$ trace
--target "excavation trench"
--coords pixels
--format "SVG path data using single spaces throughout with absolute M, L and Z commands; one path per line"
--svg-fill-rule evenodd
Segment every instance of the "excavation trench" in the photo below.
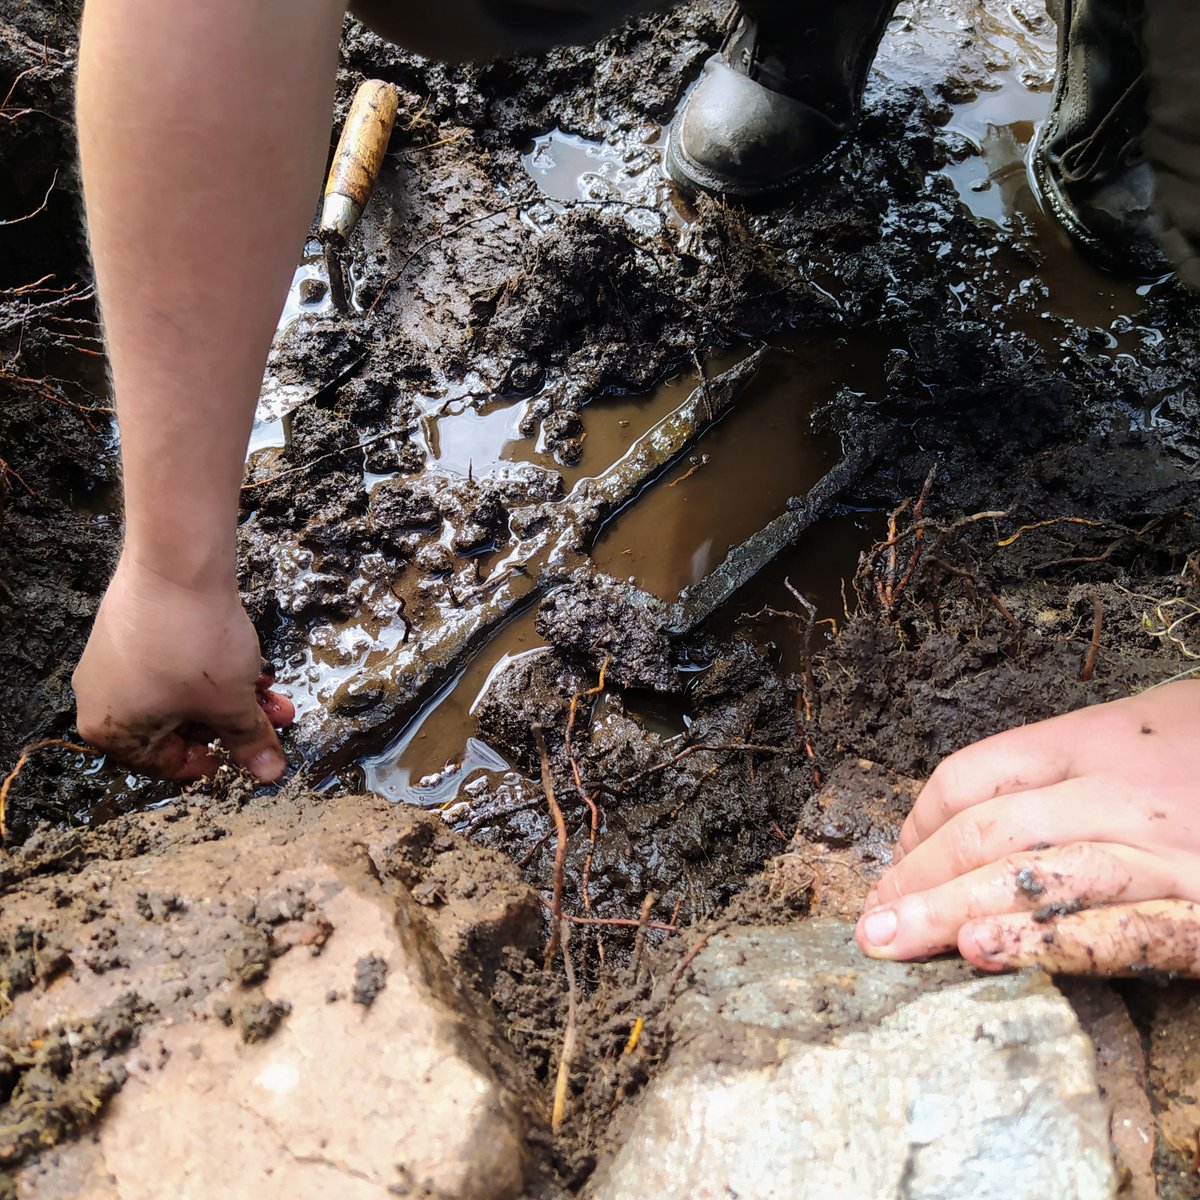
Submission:
M 357 808 L 442 857 L 418 900 L 437 916 L 447 894 L 490 898 L 499 878 L 523 880 L 571 918 L 635 922 L 647 901 L 668 977 L 680 955 L 672 934 L 720 911 L 775 922 L 807 912 L 808 891 L 781 900 L 762 866 L 790 845 L 821 844 L 834 854 L 886 853 L 890 830 L 867 805 L 829 811 L 826 787 L 865 759 L 900 799 L 949 752 L 1000 730 L 1139 690 L 1187 670 L 1200 648 L 1159 618 L 1200 603 L 1196 573 L 1200 343 L 1195 302 L 1171 279 L 1126 283 L 1093 268 L 1040 209 L 1024 161 L 1050 100 L 1055 36 L 1041 0 L 905 0 L 885 36 L 857 132 L 790 201 L 767 213 L 681 199 L 661 179 L 662 134 L 683 88 L 722 38 L 720 5 L 699 3 L 626 29 L 596 47 L 477 67 L 448 68 L 402 55 L 351 22 L 344 34 L 335 126 L 361 78 L 387 78 L 401 91 L 401 119 L 351 255 L 352 313 L 334 311 L 317 243 L 305 246 L 272 350 L 248 457 L 239 530 L 240 592 L 300 720 L 282 739 L 294 774 L 280 792 L 227 776 L 187 794 L 57 746 L 29 758 L 7 799 L 12 852 L 0 861 L 7 901 L 31 886 L 59 942 L 83 946 L 102 986 L 115 977 L 80 865 L 110 860 L 133 871 L 179 849 L 170 840 L 236 838 L 240 813 L 257 812 L 277 845 Z M 74 737 L 70 676 L 119 548 L 119 492 L 99 337 L 78 230 L 68 99 L 76 12 L 68 1 L 33 0 L 0 19 L 0 95 L 20 77 L 0 126 L 0 162 L 19 186 L 0 220 L 48 206 L 0 237 L 0 678 L 0 744 L 6 772 L 31 741 Z M 562 982 L 480 925 L 463 969 L 507 1018 L 513 1043 L 542 1088 L 562 1041 Z M 584 1029 L 571 1142 L 534 1155 L 567 1195 L 578 1192 L 613 1107 L 613 1087 L 637 1089 L 624 1048 L 640 992 Z M 577 935 L 581 984 L 610 985 L 635 936 L 619 925 Z M 926 482 L 932 560 L 919 562 L 908 523 Z M 569 835 L 560 861 L 541 779 L 546 765 Z M 583 1079 L 583 1062 L 616 1064 L 617 1083 Z M 381 793 L 397 805 L 335 798 L 339 789 Z M 40 999 L 49 982 L 10 976 Z

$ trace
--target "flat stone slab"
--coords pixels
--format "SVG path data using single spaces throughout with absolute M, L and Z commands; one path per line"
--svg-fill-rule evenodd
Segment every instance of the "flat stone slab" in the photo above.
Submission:
M 860 956 L 845 922 L 817 918 L 792 928 L 741 928 L 717 935 L 693 963 L 691 983 L 674 1004 L 675 1034 L 669 1061 L 624 1119 L 621 1148 L 598 1170 L 588 1194 L 591 1200 L 901 1200 L 1113 1200 L 1118 1188 L 1109 1150 L 1108 1115 L 1096 1088 L 1093 1050 L 1067 1001 L 1042 973 L 982 977 L 960 962 L 908 965 L 871 962 Z
M 366 841 L 387 845 L 388 817 L 365 802 L 327 806 L 326 822 L 354 818 L 352 829 L 283 831 L 269 823 L 238 823 L 237 836 L 175 846 L 153 857 L 87 864 L 60 898 L 72 912 L 89 896 L 96 916 L 69 929 L 66 956 L 56 949 L 57 978 L 18 994 L 0 1022 L 5 1045 L 36 1047 L 48 1031 L 88 1024 L 122 996 L 136 994 L 143 1014 L 138 1038 L 112 1063 L 125 1080 L 96 1125 L 23 1163 L 14 1174 L 18 1200 L 209 1200 L 216 1197 L 286 1200 L 385 1200 L 398 1195 L 453 1200 L 512 1200 L 524 1190 L 525 1147 L 521 1107 L 496 1074 L 497 1037 L 439 951 L 424 910 L 401 885 L 385 886 Z M 51 914 L 33 891 L 6 900 L 0 933 Z

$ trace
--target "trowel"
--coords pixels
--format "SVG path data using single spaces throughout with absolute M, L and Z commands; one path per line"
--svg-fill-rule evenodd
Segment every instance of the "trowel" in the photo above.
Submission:
M 398 94 L 395 86 L 380 80 L 367 80 L 360 85 L 353 98 L 332 162 L 325 188 L 318 235 L 323 247 L 332 301 L 341 314 L 350 311 L 350 293 L 346 257 L 349 238 L 361 218 L 379 175 L 398 110 Z

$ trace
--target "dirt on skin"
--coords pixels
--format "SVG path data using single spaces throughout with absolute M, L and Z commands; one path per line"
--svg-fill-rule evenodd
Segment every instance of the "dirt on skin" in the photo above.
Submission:
M 999 224 L 971 216 L 948 175 L 974 152 L 952 126 L 954 107 L 985 101 L 999 60 L 983 9 L 968 0 L 902 6 L 854 142 L 815 176 L 800 203 L 755 215 L 703 200 L 697 211 L 650 188 L 552 204 L 521 165 L 526 139 L 560 127 L 623 149 L 631 169 L 656 170 L 660 126 L 719 37 L 720 8 L 703 3 L 627 27 L 590 49 L 452 70 L 406 56 L 348 23 L 335 126 L 363 75 L 394 81 L 404 114 L 354 256 L 359 313 L 344 320 L 325 310 L 285 328 L 268 371 L 290 430 L 251 458 L 240 538 L 242 585 L 268 655 L 298 687 L 313 645 L 334 644 L 343 628 L 420 630 L 447 619 L 512 540 L 511 513 L 523 503 L 560 496 L 611 396 L 646 391 L 699 356 L 789 330 L 821 343 L 851 337 L 874 346 L 882 371 L 875 392 L 842 391 L 813 418 L 835 445 L 894 421 L 900 443 L 842 498 L 843 512 L 894 510 L 903 535 L 928 478 L 924 548 L 910 571 L 914 536 L 868 556 L 841 612 L 804 647 L 807 617 L 774 574 L 732 605 L 754 619 L 682 636 L 665 627 L 665 606 L 632 586 L 583 572 L 544 602 L 537 623 L 550 648 L 519 659 L 493 683 L 477 712 L 478 734 L 515 767 L 517 780 L 482 779 L 453 818 L 458 830 L 516 863 L 529 883 L 548 896 L 554 850 L 531 727 L 542 725 L 569 832 L 564 910 L 630 920 L 652 894 L 651 920 L 684 929 L 746 908 L 792 920 L 810 899 L 753 880 L 797 829 L 820 832 L 819 783 L 856 758 L 917 778 L 953 749 L 1005 728 L 1125 694 L 1187 670 L 1200 646 L 1184 618 L 1199 607 L 1197 304 L 1170 281 L 1151 289 L 1135 322 L 1061 313 L 1062 256 L 1021 219 Z M 0 172 L 8 179 L 0 235 L 0 760 L 6 770 L 32 741 L 73 735 L 69 678 L 119 543 L 114 445 L 79 215 L 69 103 L 78 6 L 37 0 L 0 17 Z M 47 897 L 46 926 L 12 934 L 0 996 L 48 986 L 75 931 L 92 921 L 70 880 L 84 862 L 170 854 L 177 801 L 157 815 L 140 811 L 175 793 L 66 750 L 38 751 L 12 789 L 0 889 Z M 650 931 L 636 967 L 633 930 L 602 926 L 572 939 L 589 998 L 571 1096 L 579 1114 L 566 1140 L 537 1135 L 548 1188 L 577 1188 L 590 1168 L 611 1104 L 641 1086 L 667 1042 L 650 1018 L 637 1055 L 622 1051 L 694 935 Z M 149 1012 L 132 997 L 103 1030 L 77 1032 L 90 1049 L 63 1072 L 50 1041 L 0 1050 L 0 1156 L 73 1133 L 120 1083 L 114 1060 Z M 550 1083 L 566 1009 L 562 972 L 543 970 L 516 927 L 467 919 L 449 956 L 506 1018 L 509 1038 L 538 1087 Z M 428 426 L 447 402 L 523 405 L 519 434 L 541 440 L 536 460 L 482 472 L 439 472 Z M 390 871 L 435 910 L 475 904 L 484 860 L 422 818 Z M 247 788 L 224 783 L 206 817 L 179 817 L 180 838 L 224 838 Z M 251 920 L 229 949 L 228 976 L 252 984 L 269 939 Z M 296 785 L 255 801 L 284 831 L 298 826 L 315 796 Z M 1163 1200 L 1191 1194 L 1186 1155 L 1162 1141 L 1158 1164 Z M 228 1016 L 244 1037 L 268 1036 L 274 1019 L 251 999 Z M 1045 39 L 1045 18 L 1033 0 L 1012 6 L 1016 23 Z M 87 969 L 106 969 L 104 936 L 87 949 Z M 360 994 L 386 984 L 367 965 Z M 1160 1022 L 1151 1053 L 1170 1053 Z M 1099 606 L 1098 653 L 1085 681 Z M 928 64 L 908 79 L 907 54 Z

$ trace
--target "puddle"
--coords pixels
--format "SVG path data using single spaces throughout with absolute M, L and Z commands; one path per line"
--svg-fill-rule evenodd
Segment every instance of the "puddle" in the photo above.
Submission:
M 491 784 L 517 786 L 518 780 L 509 763 L 481 740 L 463 734 L 474 726 L 471 713 L 494 675 L 503 670 L 516 656 L 537 652 L 544 643 L 534 629 L 535 609 L 530 609 L 511 620 L 481 652 L 403 732 L 378 753 L 359 761 L 363 788 L 391 799 L 440 809 L 480 778 Z M 456 815 L 456 810 L 447 809 L 448 816 Z
M 533 139 L 532 149 L 522 155 L 522 165 L 547 197 L 561 201 L 625 198 L 638 189 L 637 175 L 630 173 L 629 159 L 638 157 L 615 147 L 556 129 Z M 644 173 L 648 168 L 643 162 L 637 174 Z
M 886 348 L 865 338 L 814 345 L 794 334 L 781 340 L 781 352 L 767 361 L 758 378 L 727 417 L 699 441 L 689 454 L 614 519 L 599 537 L 591 556 L 598 567 L 619 578 L 632 578 L 643 588 L 669 601 L 718 565 L 730 549 L 783 513 L 790 498 L 804 495 L 838 458 L 839 447 L 813 435 L 809 418 L 816 407 L 833 399 L 841 388 L 877 393 L 882 385 Z
M 954 107 L 946 132 L 967 153 L 941 171 L 973 218 L 1032 248 L 1041 265 L 1032 268 L 1005 244 L 965 253 L 961 281 L 950 286 L 947 302 L 1032 337 L 1051 354 L 1079 353 L 1075 328 L 1100 329 L 1107 335 L 1094 352 L 1116 356 L 1160 335 L 1138 323 L 1152 285 L 1129 284 L 1092 266 L 1041 207 L 1029 181 L 1025 159 L 1049 104 L 1055 52 L 1053 27 L 1026 28 L 1011 9 L 980 8 L 970 31 L 917 5 L 919 21 L 901 25 L 879 61 L 883 74 L 932 88 L 964 35 L 981 38 L 995 67 L 988 88 Z M 801 336 L 786 336 L 777 355 L 738 405 L 681 460 L 608 523 L 592 549 L 595 566 L 670 600 L 711 571 L 732 547 L 784 511 L 789 498 L 804 494 L 836 460 L 838 448 L 812 436 L 810 414 L 844 387 L 870 395 L 881 391 L 888 348 L 863 337 L 809 346 Z M 432 470 L 476 476 L 507 463 L 529 462 L 560 471 L 568 488 L 611 467 L 656 422 L 679 405 L 698 381 L 685 372 L 646 395 L 598 397 L 583 412 L 586 435 L 580 462 L 566 468 L 545 454 L 538 438 L 520 433 L 533 401 L 489 397 L 480 381 L 466 380 L 451 394 L 425 398 L 421 433 Z M 510 622 L 400 735 L 354 768 L 360 785 L 385 796 L 458 814 L 476 786 L 520 788 L 509 763 L 477 739 L 468 738 L 472 708 L 491 675 L 516 655 L 537 652 L 532 608 Z M 839 619 L 860 552 L 882 535 L 883 517 L 875 513 L 842 513 L 819 524 L 791 551 L 749 584 L 712 620 L 717 637 L 750 627 L 789 670 L 798 665 L 799 642 L 787 618 L 746 619 L 764 608 L 793 609 L 787 578 L 817 605 L 820 617 Z M 670 211 L 654 145 L 610 146 L 556 130 L 536 138 L 521 160 L 554 213 L 575 202 L 619 200 Z M 287 681 L 302 712 L 332 686 L 350 679 L 399 642 L 403 625 L 377 621 L 319 633 L 299 667 L 300 689 Z M 687 728 L 686 701 L 628 695 L 622 702 L 651 728 L 670 736 Z M 262 445 L 287 435 L 279 413 L 255 429 Z M 298 269 L 292 292 L 324 272 L 319 259 Z M 706 366 L 710 375 L 727 368 L 749 351 L 716 356 Z M 289 303 L 283 320 L 304 319 L 304 307 Z
M 953 105 L 947 132 L 968 145 L 972 152 L 938 172 L 952 183 L 962 204 L 980 222 L 994 225 L 1029 245 L 1041 263 L 1033 270 L 1002 247 L 981 261 L 964 263 L 964 282 L 952 291 L 961 307 L 987 310 L 986 295 L 998 293 L 1004 300 L 1004 323 L 1029 336 L 1053 356 L 1062 357 L 1071 327 L 1101 330 L 1105 338 L 1092 352 L 1108 358 L 1158 341 L 1160 332 L 1138 322 L 1154 284 L 1131 281 L 1103 271 L 1082 255 L 1052 215 L 1043 208 L 1030 179 L 1028 161 L 1037 131 L 1049 112 L 1056 55 L 1056 33 L 1052 22 L 1031 30 L 1019 17 L 1016 6 L 978 6 L 971 34 L 985 46 L 993 68 L 986 88 L 970 101 Z M 922 8 L 910 32 L 923 48 L 939 37 L 963 36 L 960 27 Z M 903 78 L 911 68 L 896 70 L 891 71 Z
M 837 447 L 814 438 L 808 424 L 813 407 L 832 398 L 840 387 L 879 388 L 885 354 L 872 344 L 843 342 L 815 349 L 798 335 L 788 336 L 734 410 L 699 442 L 691 457 L 670 470 L 613 521 L 592 554 L 599 568 L 619 576 L 635 575 L 641 585 L 669 599 L 719 562 L 726 550 L 782 512 L 789 497 L 802 494 L 836 461 Z M 424 711 L 382 750 L 361 759 L 348 782 L 397 800 L 459 813 L 453 800 L 469 803 L 471 785 L 516 787 L 510 765 L 486 744 L 464 736 L 472 727 L 471 711 L 492 675 L 512 658 L 539 648 L 532 608 L 510 621 Z M 430 418 L 429 448 L 437 470 L 480 471 L 488 463 L 531 457 L 535 438 L 520 439 L 516 428 L 526 402 L 477 407 L 455 401 Z M 379 621 L 318 630 L 312 646 L 280 676 L 302 714 L 396 645 L 403 632 Z M 602 398 L 585 408 L 585 455 L 578 465 L 563 471 L 569 484 L 598 474 L 620 459 L 641 434 L 681 404 L 698 382 L 686 373 L 668 381 L 647 396 Z M 626 711 L 656 731 L 672 737 L 687 728 L 685 701 L 630 693 L 621 698 Z M 830 538 L 853 537 L 853 551 L 833 558 L 854 565 L 863 534 L 855 525 L 834 524 Z M 713 358 L 706 371 L 713 376 L 746 356 L 745 348 Z
M 630 207 L 626 215 L 632 226 L 651 236 L 660 232 L 661 217 L 673 228 L 683 230 L 695 220 L 695 212 L 668 184 L 661 172 L 662 130 L 656 126 L 644 141 L 632 141 L 620 146 L 597 141 L 557 129 L 535 137 L 520 161 L 546 198 L 552 214 L 575 202 L 625 201 Z M 541 232 L 545 221 L 534 211 L 522 218 L 536 232 Z
M 429 463 L 441 472 L 479 476 L 496 467 L 518 461 L 534 461 L 551 468 L 555 465 L 549 457 L 537 454 L 530 440 L 521 435 L 520 426 L 528 407 L 528 401 L 503 400 L 480 403 L 442 400 L 432 414 L 422 417 L 421 428 Z

